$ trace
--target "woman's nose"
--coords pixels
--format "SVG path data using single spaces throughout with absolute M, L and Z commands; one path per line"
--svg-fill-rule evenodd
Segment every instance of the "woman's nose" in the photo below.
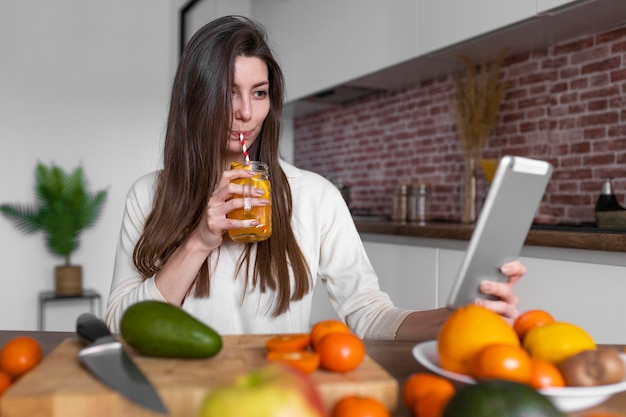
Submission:
M 234 102 L 235 110 L 235 118 L 242 120 L 247 120 L 251 118 L 251 104 L 249 99 L 245 98 L 239 98 Z

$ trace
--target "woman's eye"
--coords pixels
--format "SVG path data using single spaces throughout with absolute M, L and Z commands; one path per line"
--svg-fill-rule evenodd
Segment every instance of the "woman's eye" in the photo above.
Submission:
M 264 98 L 268 96 L 268 91 L 264 90 L 259 90 L 254 93 L 255 97 L 262 98 Z

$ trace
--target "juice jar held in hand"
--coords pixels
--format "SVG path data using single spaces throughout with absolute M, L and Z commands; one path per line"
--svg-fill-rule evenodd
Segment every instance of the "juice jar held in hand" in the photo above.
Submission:
M 244 195 L 234 195 L 233 198 L 244 198 L 244 207 L 233 211 L 227 214 L 228 218 L 240 220 L 246 220 L 255 219 L 259 222 L 258 226 L 242 228 L 228 230 L 230 238 L 235 241 L 242 242 L 257 242 L 265 240 L 270 237 L 272 232 L 271 215 L 271 187 L 269 179 L 268 166 L 264 163 L 256 161 L 250 161 L 249 165 L 244 165 L 237 163 L 231 163 L 231 169 L 244 169 L 253 171 L 256 174 L 251 178 L 240 178 L 233 180 L 233 182 L 244 186 Z M 262 189 L 265 193 L 259 197 L 270 201 L 268 205 L 252 207 L 251 200 L 251 191 L 253 188 Z

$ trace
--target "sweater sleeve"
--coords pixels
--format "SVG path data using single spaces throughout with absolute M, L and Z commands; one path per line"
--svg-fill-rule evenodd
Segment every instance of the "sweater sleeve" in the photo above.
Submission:
M 125 310 L 131 305 L 144 300 L 153 300 L 166 301 L 156 287 L 153 277 L 144 279 L 136 269 L 133 263 L 133 254 L 134 248 L 142 232 L 145 220 L 151 210 L 154 181 L 156 177 L 156 172 L 138 179 L 133 185 L 127 195 L 122 223 L 117 246 L 113 276 L 109 297 L 105 314 L 105 321 L 112 332 L 119 332 L 121 319 Z
M 387 294 L 380 289 L 378 278 L 370 262 L 348 208 L 339 192 L 333 185 L 324 191 L 324 210 L 320 210 L 322 218 L 321 224 L 320 261 L 318 276 L 328 292 L 331 303 L 340 317 L 344 319 L 351 329 L 361 337 L 384 339 L 393 339 L 398 328 L 410 311 L 395 307 Z

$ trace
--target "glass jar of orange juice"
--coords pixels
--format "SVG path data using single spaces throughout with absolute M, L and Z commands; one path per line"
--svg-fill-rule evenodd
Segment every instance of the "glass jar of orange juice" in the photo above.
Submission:
M 265 163 L 256 161 L 251 161 L 247 166 L 239 163 L 231 163 L 231 169 L 238 169 L 242 168 L 256 173 L 252 178 L 237 178 L 231 182 L 244 185 L 244 195 L 234 195 L 233 198 L 244 198 L 244 207 L 233 211 L 227 214 L 227 218 L 242 220 L 247 220 L 256 219 L 259 223 L 257 226 L 237 229 L 231 229 L 227 232 L 232 240 L 240 242 L 259 242 L 267 239 L 272 235 L 271 212 L 271 187 L 269 179 L 269 172 L 268 167 Z M 264 206 L 251 207 L 251 192 L 253 188 L 262 189 L 265 193 L 260 198 L 268 199 L 270 203 Z

